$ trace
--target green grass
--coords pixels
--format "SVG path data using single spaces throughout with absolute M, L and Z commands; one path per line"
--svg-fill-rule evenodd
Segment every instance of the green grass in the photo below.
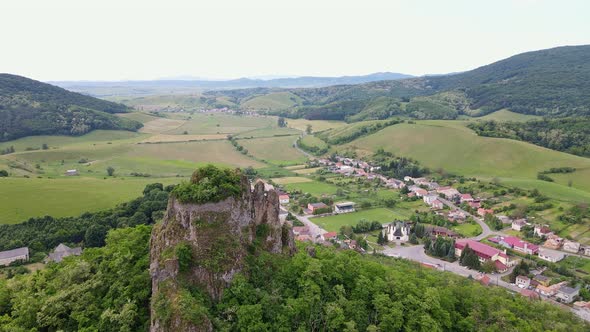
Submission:
M 288 127 L 296 129 L 301 131 L 305 131 L 308 125 L 312 125 L 312 132 L 318 132 L 328 130 L 328 129 L 341 127 L 346 125 L 346 123 L 342 121 L 324 120 L 318 120 L 296 119 L 287 119 L 287 123 Z
M 133 112 L 129 113 L 121 113 L 116 115 L 133 120 L 143 123 L 144 123 L 158 119 L 158 117 L 150 115 L 146 113 L 142 112 Z
M 313 182 L 295 183 L 286 184 L 285 187 L 288 190 L 298 190 L 304 193 L 308 193 L 314 196 L 320 197 L 324 195 L 329 196 L 335 195 L 338 187 L 334 185 L 322 182 L 312 181 Z
M 487 121 L 491 120 L 501 122 L 513 121 L 514 122 L 522 122 L 542 119 L 542 117 L 533 115 L 522 114 L 514 112 L 504 109 L 486 115 L 481 117 L 476 118 L 477 121 L 482 120 Z
M 312 219 L 313 222 L 328 231 L 338 231 L 343 226 L 347 225 L 352 226 L 357 224 L 360 220 L 365 219 L 369 221 L 378 221 L 383 224 L 391 222 L 397 219 L 404 219 L 406 216 L 395 212 L 397 211 L 384 208 L 374 208 L 350 213 Z
M 370 155 L 380 147 L 397 155 L 414 158 L 431 169 L 443 169 L 451 173 L 469 176 L 493 178 L 497 177 L 516 182 L 526 181 L 528 185 L 539 189 L 548 187 L 547 182 L 536 180 L 537 172 L 554 167 L 568 166 L 583 169 L 590 167 L 590 159 L 551 150 L 523 142 L 507 139 L 480 137 L 464 126 L 464 121 L 421 121 L 416 124 L 401 124 L 386 128 L 376 133 L 344 145 L 344 147 L 356 150 L 360 155 Z M 579 200 L 587 199 L 590 192 L 590 181 L 579 181 L 577 189 L 565 186 L 551 187 L 550 195 Z
M 163 132 L 167 134 L 182 134 L 186 131 L 189 134 L 213 134 L 217 133 L 226 134 L 235 134 L 263 128 L 272 128 L 277 126 L 277 117 L 265 117 L 243 116 L 224 114 L 210 114 L 196 113 L 192 115 L 185 114 L 185 118 L 190 117 L 182 126 Z
M 472 223 L 465 223 L 457 226 L 454 226 L 452 229 L 456 232 L 466 237 L 470 237 L 475 236 L 481 234 L 482 230 L 481 226 L 478 226 L 480 225 L 476 223 L 470 224 Z
M 157 182 L 168 184 L 179 182 L 179 178 L 161 179 L 122 179 L 114 178 L 105 180 L 101 179 L 76 177 L 64 179 L 8 178 L 0 178 L 0 196 L 3 197 L 0 206 L 0 224 L 8 224 L 21 222 L 33 217 L 49 215 L 54 217 L 75 216 L 85 212 L 97 211 L 114 207 L 118 203 L 125 202 L 140 196 L 146 184 Z
M 256 158 L 277 165 L 284 165 L 284 166 L 303 163 L 308 158 L 293 146 L 296 137 L 290 136 L 285 136 L 283 137 L 262 138 L 246 139 L 241 139 L 237 142 L 248 150 L 248 152 Z
M 326 143 L 322 140 L 314 136 L 310 135 L 306 135 L 301 139 L 301 143 L 307 146 L 312 147 L 316 147 L 320 149 L 328 148 L 328 144 Z
M 256 110 L 283 110 L 300 104 L 303 100 L 298 96 L 290 92 L 276 92 L 264 95 L 255 97 L 242 102 L 240 106 L 244 108 Z
M 284 136 L 289 135 L 293 136 L 301 134 L 301 132 L 295 129 L 289 128 L 279 128 L 269 127 L 267 128 L 257 129 L 249 131 L 244 131 L 234 136 L 240 138 L 252 138 L 273 137 Z
M 85 135 L 79 136 L 30 136 L 11 141 L 0 143 L 0 149 L 4 149 L 10 146 L 14 146 L 16 152 L 24 152 L 28 148 L 42 149 L 41 148 L 43 144 L 47 144 L 50 149 L 75 145 L 93 144 L 119 141 L 123 140 L 130 141 L 136 141 L 147 136 L 147 135 L 134 132 L 109 130 L 95 130 Z

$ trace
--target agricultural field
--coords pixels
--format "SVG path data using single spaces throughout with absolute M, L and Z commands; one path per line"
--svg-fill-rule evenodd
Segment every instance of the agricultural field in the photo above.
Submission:
M 179 178 L 159 179 L 131 179 L 111 178 L 107 179 L 85 178 L 44 179 L 30 178 L 0 178 L 0 195 L 3 201 L 0 205 L 0 224 L 15 223 L 21 222 L 33 217 L 38 217 L 48 215 L 55 217 L 76 216 L 82 213 L 102 210 L 114 207 L 118 203 L 125 202 L 142 195 L 142 191 L 146 184 L 157 182 L 168 184 L 181 182 Z
M 313 218 L 312 221 L 327 231 L 338 231 L 343 226 L 355 226 L 360 220 L 364 219 L 368 221 L 378 221 L 383 224 L 391 222 L 398 219 L 402 220 L 406 218 L 405 214 L 396 213 L 395 209 L 379 208 L 374 208 L 355 212 L 331 216 Z
M 307 182 L 290 183 L 285 185 L 285 188 L 289 191 L 300 191 L 303 193 L 308 193 L 316 197 L 329 196 L 335 195 L 339 187 L 334 185 L 323 182 L 315 181 Z
M 270 128 L 277 127 L 277 117 L 266 117 L 240 116 L 225 114 L 211 114 L 195 113 L 181 125 L 161 133 L 178 135 L 186 133 L 189 134 L 235 134 L 263 128 Z
M 476 121 L 492 121 L 505 122 L 509 121 L 518 122 L 522 122 L 542 119 L 542 117 L 533 115 L 522 114 L 509 111 L 510 110 L 502 109 L 484 116 L 476 118 Z
M 590 166 L 590 159 L 551 150 L 520 141 L 505 139 L 481 137 L 463 125 L 462 121 L 436 121 L 421 121 L 415 124 L 400 124 L 386 128 L 370 135 L 333 149 L 351 149 L 362 155 L 370 155 L 378 149 L 382 148 L 397 155 L 414 158 L 432 170 L 441 169 L 456 174 L 490 179 L 496 177 L 507 184 L 526 184 L 526 187 L 534 187 L 551 196 L 571 200 L 582 201 L 590 197 L 590 185 L 580 180 L 573 189 L 562 184 L 536 180 L 536 173 L 550 168 L 567 166 L 585 170 Z
M 241 139 L 238 141 L 240 145 L 247 149 L 249 154 L 250 154 L 259 160 L 263 160 L 272 164 L 279 165 L 288 165 L 299 164 L 306 161 L 308 158 L 293 146 L 295 138 L 291 136 L 283 136 L 281 137 L 263 138 L 245 139 Z
M 285 185 L 299 183 L 304 183 L 311 182 L 314 180 L 304 177 L 300 177 L 296 176 L 294 177 L 285 177 L 273 178 L 272 181 L 277 184 L 281 185 Z
M 257 96 L 253 98 L 241 102 L 241 107 L 243 108 L 255 110 L 283 110 L 301 104 L 303 100 L 298 96 L 290 92 L 276 92 L 261 96 Z
M 288 127 L 296 129 L 302 131 L 306 131 L 307 125 L 311 125 L 313 133 L 324 131 L 329 129 L 341 127 L 346 125 L 346 123 L 342 121 L 322 120 L 293 119 L 286 119 Z
M 149 114 L 144 112 L 132 112 L 128 113 L 121 113 L 117 114 L 118 116 L 126 118 L 140 122 L 145 124 L 145 123 L 158 119 L 158 117 Z
M 305 135 L 301 140 L 301 144 L 310 147 L 314 147 L 321 150 L 322 149 L 327 149 L 329 145 L 322 140 L 314 136 L 310 135 Z

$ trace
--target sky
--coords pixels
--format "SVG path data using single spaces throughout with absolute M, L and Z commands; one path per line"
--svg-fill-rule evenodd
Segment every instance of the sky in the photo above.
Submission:
M 163 1 L 135 0 L 20 0 L 0 2 L 0 72 L 21 75 L 44 81 L 59 80 L 146 80 L 167 77 L 195 77 L 220 79 L 261 76 L 330 76 L 359 75 L 387 71 L 418 75 L 466 71 L 523 52 L 566 45 L 590 44 L 590 1 L 584 0 L 419 0 L 407 1 L 385 0 L 167 0 Z

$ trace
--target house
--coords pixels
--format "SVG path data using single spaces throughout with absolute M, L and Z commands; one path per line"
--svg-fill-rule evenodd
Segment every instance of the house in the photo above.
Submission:
M 460 210 L 455 210 L 448 213 L 447 218 L 450 221 L 462 222 L 465 221 L 466 217 L 466 214 Z
M 556 251 L 544 249 L 545 248 L 540 248 L 538 252 L 538 257 L 543 260 L 555 263 L 565 258 L 565 254 Z
M 510 236 L 504 237 L 501 236 L 497 237 L 488 239 L 492 242 L 497 243 L 505 247 L 527 254 L 532 255 L 537 254 L 539 250 L 539 246 L 523 241 L 516 237 Z
M 545 296 L 550 297 L 556 294 L 557 292 L 557 291 L 554 287 L 546 286 L 539 284 L 535 289 L 536 292 L 541 295 Z
M 466 203 L 472 208 L 477 209 L 481 207 L 481 201 L 477 200 L 473 201 Z
M 432 194 L 428 194 L 424 196 L 423 197 L 423 201 L 427 204 L 429 205 L 434 201 L 438 199 L 438 195 Z
M 513 265 L 516 263 L 510 260 L 506 253 L 500 250 L 474 240 L 466 239 L 462 239 L 455 242 L 455 256 L 460 257 L 462 252 L 467 246 L 473 250 L 479 258 L 480 262 L 484 263 L 488 261 L 492 261 L 496 264 L 496 268 L 499 272 L 503 272 L 507 271 L 508 267 Z
M 29 248 L 27 247 L 23 247 L 15 249 L 0 252 L 0 266 L 7 266 L 16 261 L 28 261 L 29 259 Z
M 339 214 L 341 213 L 345 213 L 354 212 L 355 210 L 354 205 L 355 207 L 355 203 L 353 202 L 341 202 L 343 203 L 338 203 L 334 205 L 334 212 Z
M 512 229 L 517 231 L 521 231 L 523 227 L 527 225 L 526 219 L 517 219 L 512 222 L 511 227 Z
M 583 250 L 583 254 L 589 256 L 590 256 L 590 247 L 584 247 Z
M 590 311 L 590 302 L 584 301 L 575 301 L 573 305 L 575 309 L 579 310 L 583 310 Z
M 457 238 L 459 235 L 453 231 L 448 229 L 444 227 L 436 226 L 426 226 L 425 228 L 425 232 L 431 234 L 429 235 L 437 237 L 440 236 L 449 237 L 453 238 Z
M 431 203 L 433 204 L 430 204 L 431 208 L 436 210 L 440 210 L 444 208 L 444 205 L 440 200 L 436 199 L 436 200 Z
M 535 281 L 540 285 L 546 286 L 550 286 L 549 285 L 551 281 L 551 278 L 541 275 L 537 275 L 532 279 Z
M 319 203 L 309 203 L 307 207 L 308 210 L 313 214 L 315 214 L 317 210 L 327 209 L 329 208 L 326 204 L 322 202 L 317 202 Z
M 287 194 L 280 194 L 279 197 L 279 203 L 283 205 L 286 204 L 288 204 L 290 200 L 290 196 Z
M 466 193 L 468 194 L 461 194 L 460 197 L 460 203 L 464 203 L 473 202 L 474 200 L 470 193 Z
M 459 191 L 454 188 L 447 186 L 444 187 L 439 187 L 439 188 L 435 190 L 440 194 L 444 195 L 447 199 L 453 199 L 461 194 Z
M 401 189 L 405 187 L 406 186 L 404 182 L 400 180 L 394 179 L 387 179 L 389 180 L 385 181 L 385 186 L 390 188 L 397 189 Z
M 416 196 L 421 197 L 422 197 L 428 194 L 428 191 L 424 189 L 414 185 L 408 188 L 410 192 L 416 193 L 415 194 Z
M 354 250 L 357 249 L 358 245 L 356 240 L 354 240 L 346 239 L 345 241 L 344 239 L 344 244 L 350 249 Z
M 556 250 L 562 247 L 563 239 L 558 236 L 551 234 L 548 238 L 543 245 L 543 246 L 547 248 Z
M 75 176 L 79 175 L 78 171 L 75 169 L 71 169 L 73 170 L 66 170 L 65 175 L 68 176 Z
M 518 287 L 523 288 L 528 288 L 530 284 L 531 281 L 528 277 L 524 276 L 517 276 L 515 282 Z
M 325 241 L 336 240 L 338 235 L 337 232 L 326 232 L 328 233 L 324 233 L 322 236 Z
M 389 241 L 396 241 L 407 242 L 409 239 L 410 227 L 407 223 L 399 221 L 395 221 L 385 225 L 383 230 L 383 234 L 387 239 Z
M 489 284 L 491 280 L 489 276 L 486 274 L 483 273 L 479 274 L 474 278 L 475 280 L 480 282 L 481 284 L 485 286 L 489 285 Z
M 493 209 L 490 209 L 478 208 L 477 213 L 479 216 L 484 217 L 485 217 L 486 214 L 492 214 L 494 213 Z
M 551 230 L 549 229 L 548 225 L 535 225 L 534 228 L 534 234 L 540 237 L 546 237 L 552 234 Z
M 499 215 L 495 216 L 503 223 L 501 224 L 510 224 L 512 223 L 512 219 L 507 216 L 503 215 Z
M 575 297 L 579 296 L 579 289 L 572 288 L 564 285 L 560 287 L 557 291 L 555 295 L 556 298 L 562 302 L 567 303 L 572 303 Z
M 565 240 L 563 244 L 563 250 L 569 252 L 574 253 L 578 253 L 580 250 L 580 243 L 572 241 L 566 240 Z
M 296 226 L 292 228 L 294 235 L 309 235 L 310 233 L 310 231 L 308 226 Z
M 71 248 L 63 244 L 59 244 L 54 250 L 53 252 L 49 254 L 46 260 L 47 262 L 49 261 L 53 261 L 58 263 L 60 262 L 66 257 L 74 255 L 77 256 L 81 255 L 82 251 L 82 248 L 80 247 Z
M 295 240 L 303 242 L 313 242 L 313 240 L 311 236 L 307 234 L 303 234 L 301 235 L 297 235 L 295 238 Z

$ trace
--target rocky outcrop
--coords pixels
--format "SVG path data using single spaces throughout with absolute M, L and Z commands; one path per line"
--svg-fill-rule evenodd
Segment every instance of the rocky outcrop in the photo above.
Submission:
M 183 204 L 172 195 L 163 222 L 155 226 L 152 234 L 150 270 L 152 282 L 151 331 L 211 331 L 213 327 L 207 313 L 207 303 L 214 303 L 221 298 L 225 289 L 236 274 L 243 270 L 245 257 L 258 249 L 274 253 L 292 254 L 295 248 L 290 225 L 282 225 L 279 216 L 279 207 L 278 194 L 273 190 L 265 191 L 263 183 L 257 183 L 252 191 L 247 179 L 242 176 L 241 183 L 242 190 L 241 196 L 228 198 L 218 202 L 199 204 Z

